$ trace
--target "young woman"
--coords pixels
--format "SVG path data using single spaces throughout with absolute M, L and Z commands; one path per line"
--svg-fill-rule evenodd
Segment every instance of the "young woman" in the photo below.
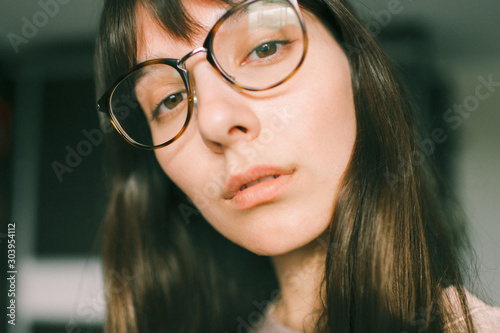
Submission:
M 239 2 L 204 0 L 108 0 L 105 4 L 97 46 L 98 107 L 105 122 L 111 122 L 117 131 L 107 137 L 112 196 L 105 222 L 104 265 L 108 307 L 106 323 L 107 332 L 471 332 L 494 332 L 496 310 L 487 307 L 465 291 L 459 263 L 461 246 L 467 241 L 457 228 L 458 214 L 451 214 L 439 193 L 443 188 L 427 166 L 410 162 L 419 149 L 415 123 L 409 102 L 379 47 L 363 28 L 344 0 L 254 0 Z M 345 47 L 357 48 L 361 52 L 344 52 Z M 122 273 L 133 278 L 117 279 Z

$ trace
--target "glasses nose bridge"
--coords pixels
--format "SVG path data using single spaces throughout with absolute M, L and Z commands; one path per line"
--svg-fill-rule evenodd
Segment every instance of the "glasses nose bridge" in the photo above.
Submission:
M 202 47 L 197 48 L 190 52 L 180 59 L 179 64 L 179 66 L 183 67 L 185 70 L 186 66 L 185 64 L 188 59 L 195 55 L 199 53 L 204 52 L 208 54 L 208 49 L 202 46 Z
M 193 50 L 187 54 L 178 61 L 178 66 L 184 69 L 188 74 L 189 72 L 186 67 L 186 63 L 188 59 L 197 54 L 200 53 L 204 52 L 208 54 L 208 49 L 202 46 Z M 193 87 L 192 85 L 190 89 L 193 96 L 194 106 L 194 114 L 197 115 L 197 105 L 198 105 L 197 101 L 197 97 Z M 188 80 L 189 82 L 189 77 Z

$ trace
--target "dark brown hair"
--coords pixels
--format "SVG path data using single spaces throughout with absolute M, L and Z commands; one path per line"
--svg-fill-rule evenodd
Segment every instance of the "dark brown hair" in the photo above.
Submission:
M 461 220 L 446 209 L 447 204 L 439 194 L 443 185 L 424 164 L 412 163 L 412 153 L 419 151 L 418 138 L 413 112 L 405 92 L 379 46 L 359 22 L 344 0 L 303 0 L 299 5 L 318 17 L 332 32 L 342 46 L 361 50 L 347 54 L 350 63 L 357 123 L 357 135 L 350 162 L 344 176 L 330 228 L 324 280 L 325 292 L 322 296 L 324 308 L 316 327 L 316 332 L 444 332 L 449 307 L 442 292 L 449 287 L 459 296 L 463 316 L 469 318 L 459 263 L 461 245 L 467 241 L 455 226 Z M 266 300 L 271 300 L 278 286 L 269 258 L 257 256 L 231 243 L 214 230 L 163 172 L 152 153 L 134 148 L 121 139 L 116 132 L 107 136 L 108 160 L 111 198 L 105 222 L 103 258 L 107 296 L 106 332 L 233 332 L 251 325 L 256 320 L 252 314 L 262 312 Z M 106 0 L 96 50 L 96 79 L 99 95 L 122 73 L 136 63 L 137 45 L 135 23 L 135 9 L 139 0 Z M 191 32 L 197 29 L 179 0 L 162 1 L 144 0 L 142 4 L 172 36 L 188 40 Z M 473 332 L 472 321 L 468 319 L 464 331 Z M 115 274 L 134 276 L 124 283 Z M 409 161 L 402 172 L 401 161 Z

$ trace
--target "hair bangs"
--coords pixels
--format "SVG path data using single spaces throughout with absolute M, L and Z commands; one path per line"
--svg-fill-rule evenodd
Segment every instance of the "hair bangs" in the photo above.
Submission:
M 175 38 L 189 41 L 194 34 L 199 31 L 200 27 L 192 18 L 185 8 L 181 0 L 160 1 L 156 0 L 106 0 L 100 24 L 100 32 L 96 42 L 96 83 L 98 96 L 104 92 L 105 88 L 111 86 L 115 79 L 137 63 L 138 36 L 137 31 L 138 26 L 137 19 L 137 7 L 141 6 L 168 34 Z
M 184 41 L 190 41 L 192 36 L 200 30 L 200 26 L 193 19 L 184 6 L 181 0 L 157 1 L 159 0 L 145 0 L 143 1 L 137 1 L 137 5 L 142 5 L 143 7 L 153 18 L 168 34 L 174 38 L 181 39 Z
M 179 39 L 186 42 L 192 41 L 194 35 L 200 32 L 203 27 L 198 24 L 192 17 L 186 9 L 182 0 L 172 0 L 166 1 L 150 0 L 137 1 L 137 5 L 142 5 L 143 7 L 153 18 L 171 37 Z M 213 2 L 225 5 L 234 6 L 242 1 L 222 0 L 213 0 Z

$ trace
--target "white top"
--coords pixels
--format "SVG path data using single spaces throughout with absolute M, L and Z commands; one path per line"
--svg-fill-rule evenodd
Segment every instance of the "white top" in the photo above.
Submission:
M 469 302 L 469 310 L 473 320 L 477 333 L 500 333 L 500 308 L 489 306 L 468 292 L 466 292 L 467 298 Z M 260 323 L 249 333 L 302 333 L 302 331 L 293 330 L 287 327 L 277 321 L 272 314 L 272 306 L 268 308 L 266 313 Z M 465 322 L 465 319 L 462 315 L 448 322 L 445 326 L 445 330 L 450 333 L 457 333 Z M 446 292 L 449 296 L 450 301 L 456 313 L 460 313 L 460 309 L 455 294 Z
M 500 308 L 496 307 L 491 307 L 480 300 L 473 295 L 466 291 L 466 295 L 468 300 L 469 310 L 473 320 L 477 333 L 500 333 Z M 465 322 L 464 316 L 460 316 L 455 319 L 448 322 L 445 328 L 448 332 L 458 332 Z M 458 301 L 453 293 L 449 300 L 452 302 L 455 312 L 459 312 Z

